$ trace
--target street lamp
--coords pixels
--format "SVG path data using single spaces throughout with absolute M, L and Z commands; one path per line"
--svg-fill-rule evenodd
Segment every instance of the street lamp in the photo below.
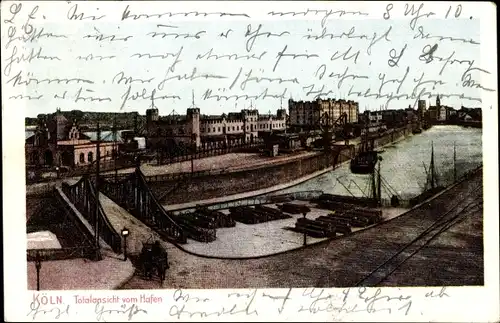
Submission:
M 41 257 L 39 253 L 39 251 L 37 251 L 35 259 L 35 264 L 37 276 L 37 291 L 41 290 L 40 289 L 40 277 L 41 261 Z
M 57 178 L 59 179 L 60 175 L 60 169 L 57 165 L 55 169 L 56 169 Z
M 123 235 L 124 241 L 124 261 L 128 260 L 127 259 L 127 237 L 129 234 L 129 230 L 127 228 L 123 228 L 121 232 L 122 237 Z

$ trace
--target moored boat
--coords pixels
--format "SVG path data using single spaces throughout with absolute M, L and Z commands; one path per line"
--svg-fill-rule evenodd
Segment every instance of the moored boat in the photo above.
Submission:
M 361 152 L 351 160 L 350 165 L 351 172 L 358 174 L 371 174 L 374 170 L 375 166 L 377 162 L 377 151 L 364 151 L 366 152 Z

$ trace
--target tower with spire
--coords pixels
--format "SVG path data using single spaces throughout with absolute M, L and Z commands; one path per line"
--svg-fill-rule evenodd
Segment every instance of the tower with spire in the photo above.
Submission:
M 188 134 L 191 134 L 193 142 L 195 143 L 196 147 L 199 147 L 201 143 L 200 130 L 200 110 L 195 104 L 194 93 L 194 89 L 192 92 L 192 103 L 191 107 L 187 109 L 187 121 L 186 128 Z

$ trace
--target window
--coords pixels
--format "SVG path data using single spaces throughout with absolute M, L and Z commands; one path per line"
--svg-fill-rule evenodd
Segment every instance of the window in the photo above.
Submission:
M 84 153 L 80 153 L 79 159 L 80 161 L 80 163 L 85 163 L 85 157 Z
M 221 130 L 220 126 L 219 128 L 218 126 L 218 132 L 222 131 Z
M 214 126 L 213 131 L 214 132 L 216 132 L 216 128 Z
M 207 131 L 208 132 L 210 132 L 210 128 L 208 126 Z
M 106 156 L 110 157 L 108 156 L 110 156 L 110 152 L 108 149 L 106 152 Z
M 240 126 L 237 126 L 237 130 L 239 131 L 240 130 Z
M 233 125 L 232 130 L 235 131 L 235 127 Z
M 93 154 L 94 153 L 90 152 L 88 154 L 88 162 L 91 163 L 93 162 Z

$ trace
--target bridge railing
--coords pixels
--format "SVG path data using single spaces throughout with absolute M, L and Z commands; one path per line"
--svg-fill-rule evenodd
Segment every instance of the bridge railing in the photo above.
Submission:
M 113 181 L 113 177 L 101 177 L 99 187 L 102 192 L 116 203 L 125 209 L 144 223 L 156 229 L 165 233 L 168 237 L 177 242 L 182 243 L 187 242 L 185 233 L 183 229 L 165 210 L 161 205 L 147 184 L 147 180 L 140 170 L 136 171 L 120 178 L 116 181 Z
M 88 176 L 84 176 L 76 183 L 72 185 L 65 183 L 62 184 L 62 189 L 69 199 L 82 214 L 90 224 L 94 226 L 94 230 L 97 227 L 98 234 L 112 249 L 115 253 L 121 253 L 122 247 L 122 238 L 110 223 L 100 203 L 97 199 L 94 187 Z M 98 209 L 98 214 L 97 219 L 95 218 L 96 210 L 96 206 Z
M 147 181 L 143 173 L 138 168 L 135 173 L 135 196 L 136 212 L 140 217 L 144 219 L 146 223 L 154 226 L 159 230 L 164 232 L 175 241 L 181 243 L 187 243 L 187 237 L 182 227 L 170 216 L 159 202 L 147 184 Z

